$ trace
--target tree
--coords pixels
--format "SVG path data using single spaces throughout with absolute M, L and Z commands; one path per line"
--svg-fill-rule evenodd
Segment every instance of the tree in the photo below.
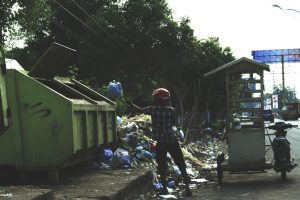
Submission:
M 12 7 L 15 3 L 15 1 L 11 0 L 2 0 L 0 4 L 0 54 L 4 55 L 5 44 L 5 40 L 6 36 L 9 31 L 9 25 L 13 17 L 13 15 L 11 11 Z

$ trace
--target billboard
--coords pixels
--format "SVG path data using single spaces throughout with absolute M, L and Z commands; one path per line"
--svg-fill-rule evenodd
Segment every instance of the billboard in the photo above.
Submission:
M 262 50 L 252 51 L 251 54 L 254 60 L 265 63 L 271 64 L 283 62 L 300 62 L 300 48 L 297 48 L 293 49 L 284 49 L 266 50 Z
M 276 109 L 278 109 L 278 95 L 272 95 L 273 108 Z

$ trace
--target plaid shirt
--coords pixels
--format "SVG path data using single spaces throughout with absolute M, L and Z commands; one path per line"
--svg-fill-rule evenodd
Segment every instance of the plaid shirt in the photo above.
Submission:
M 176 136 L 172 130 L 172 127 L 175 123 L 175 110 L 173 107 L 167 106 L 149 106 L 144 108 L 143 109 L 144 113 L 148 115 L 151 115 L 152 125 L 152 135 L 153 139 L 159 142 L 173 142 L 177 141 L 177 140 Z

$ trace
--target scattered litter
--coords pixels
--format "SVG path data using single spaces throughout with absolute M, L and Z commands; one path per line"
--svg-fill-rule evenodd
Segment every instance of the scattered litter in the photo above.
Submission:
M 239 196 L 244 197 L 249 196 L 253 193 L 244 193 L 246 194 L 242 194 Z
M 197 189 L 197 184 L 190 184 L 189 187 L 191 189 Z
M 8 193 L 4 194 L 0 194 L 0 197 L 11 198 L 13 197 L 12 193 Z
M 117 117 L 117 126 L 120 126 L 122 123 L 122 118 L 118 116 Z
M 201 183 L 205 183 L 209 181 L 204 178 L 199 178 L 201 179 L 191 179 L 191 182 Z
M 168 187 L 172 188 L 176 186 L 176 182 L 173 180 L 168 182 Z
M 130 132 L 134 132 L 138 131 L 138 125 L 135 123 L 133 122 L 129 124 L 126 126 L 126 131 Z
M 174 165 L 173 168 L 175 172 L 177 175 L 181 175 L 181 171 L 179 170 L 178 166 Z
M 108 159 L 112 158 L 113 154 L 112 150 L 108 148 L 105 148 L 104 151 L 104 158 L 106 159 Z
M 177 197 L 173 195 L 167 194 L 169 195 L 160 195 L 158 196 L 164 199 L 177 199 Z
M 167 155 L 168 172 L 167 187 L 169 195 L 159 195 L 163 188 L 157 170 L 157 164 L 155 158 L 156 142 L 151 139 L 152 132 L 151 125 L 151 117 L 143 114 L 128 118 L 127 116 L 117 117 L 117 121 L 118 125 L 117 130 L 117 137 L 120 142 L 114 151 L 108 148 L 104 149 L 100 160 L 97 160 L 90 163 L 90 168 L 99 170 L 106 169 L 113 169 L 120 168 L 127 169 L 145 167 L 152 169 L 153 179 L 152 183 L 153 187 L 153 191 L 143 195 L 142 199 L 155 199 L 159 198 L 170 199 L 175 199 L 180 198 L 184 195 L 185 186 L 181 176 L 181 172 L 178 167 L 174 162 L 169 153 Z M 211 177 L 216 176 L 215 169 L 217 167 L 216 160 L 219 153 L 219 149 L 217 143 L 218 139 L 212 137 L 209 130 L 205 132 L 208 134 L 203 133 L 198 139 L 192 140 L 188 143 L 181 143 L 181 147 L 187 167 L 187 174 L 191 180 L 190 189 L 196 189 L 200 185 L 209 182 Z M 180 141 L 182 142 L 185 136 L 183 130 L 173 127 Z M 128 171 L 124 173 L 131 174 Z
M 181 129 L 179 132 L 179 138 L 183 140 L 185 135 L 183 131 Z
M 188 175 L 192 176 L 193 178 L 195 175 L 195 174 L 192 169 L 193 168 L 187 168 L 186 170 Z

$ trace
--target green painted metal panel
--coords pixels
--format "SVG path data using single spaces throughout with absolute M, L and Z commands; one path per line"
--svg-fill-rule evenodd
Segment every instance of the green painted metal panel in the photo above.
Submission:
M 73 115 L 74 119 L 74 138 L 73 136 L 74 142 L 74 153 L 76 153 L 78 151 L 83 149 L 84 147 L 84 135 L 86 132 L 86 125 L 85 123 L 86 119 L 85 112 L 83 111 L 79 112 L 78 110 L 76 113 L 75 111 Z
M 107 131 L 108 139 L 108 143 L 112 143 L 115 139 L 116 129 L 115 131 L 116 123 L 116 117 L 115 112 L 107 112 Z
M 0 111 L 1 115 L 0 120 L 0 136 L 1 134 L 2 129 L 3 129 L 8 126 L 8 118 L 7 114 L 8 114 L 7 98 L 6 91 L 6 87 L 4 75 L 3 76 L 1 69 L 0 76 Z
M 0 50 L 0 117 L 0 136 L 2 132 L 8 125 L 8 115 L 7 117 L 8 111 L 6 89 L 5 78 L 4 76 L 6 71 L 5 68 L 5 60 L 3 56 L 2 58 L 2 53 Z
M 17 93 L 18 101 L 19 117 L 23 146 L 23 164 L 28 168 L 36 168 L 53 167 L 61 165 L 62 161 L 72 155 L 72 122 L 71 101 L 62 95 L 44 85 L 28 76 L 25 75 L 15 70 L 15 86 L 17 87 L 18 95 Z
M 91 111 L 87 112 L 87 148 L 89 149 L 97 146 L 96 141 L 97 143 L 97 111 Z
M 14 165 L 16 160 L 16 155 L 14 142 L 12 137 L 10 136 L 12 135 L 7 134 L 8 132 L 4 133 L 6 134 L 1 135 L 0 140 L 0 145 L 2 153 L 0 153 L 0 165 Z
M 12 144 L 12 138 L 7 134 L 8 132 L 9 120 L 8 115 L 9 109 L 8 111 L 7 96 L 6 92 L 5 73 L 5 68 L 4 70 L 5 64 L 5 60 L 3 56 L 2 58 L 2 53 L 0 50 L 0 67 L 1 65 L 0 72 L 0 146 L 3 146 L 5 149 L 5 153 L 0 154 L 0 163 L 1 165 L 4 160 L 5 162 L 10 164 L 14 163 L 15 159 L 15 157 L 14 146 L 9 144 Z
M 98 146 L 100 146 L 105 143 L 105 133 L 106 135 L 105 126 L 106 128 L 105 124 L 106 120 L 105 119 L 106 112 L 98 112 L 97 117 L 98 115 L 98 123 L 97 121 L 98 127 L 97 133 L 98 135 Z
M 19 100 L 18 95 L 18 89 L 15 83 L 15 70 L 8 70 L 5 76 L 6 90 L 7 95 L 8 105 L 11 111 L 11 125 L 1 138 L 0 143 L 0 159 L 1 157 L 0 165 L 24 165 L 24 153 L 23 136 L 21 133 L 21 124 L 20 124 L 18 100 Z

